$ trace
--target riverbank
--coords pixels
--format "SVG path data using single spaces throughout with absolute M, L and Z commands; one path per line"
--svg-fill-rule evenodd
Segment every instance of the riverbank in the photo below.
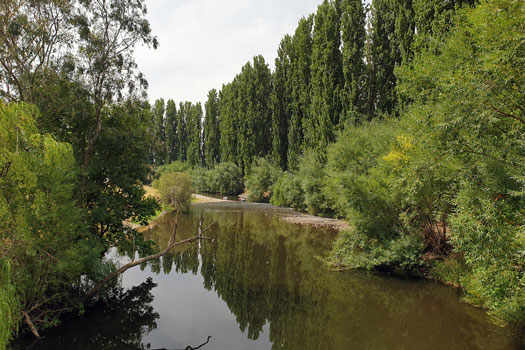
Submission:
M 346 221 L 342 220 L 327 218 L 301 213 L 296 211 L 291 208 L 287 208 L 279 207 L 264 203 L 243 202 L 221 199 L 206 196 L 198 194 L 193 194 L 194 201 L 191 201 L 195 204 L 226 203 L 236 204 L 236 206 L 245 207 L 250 207 L 273 208 L 286 210 L 279 214 L 281 219 L 289 223 L 301 225 L 305 225 L 328 228 L 337 231 L 343 231 L 349 229 L 349 225 Z

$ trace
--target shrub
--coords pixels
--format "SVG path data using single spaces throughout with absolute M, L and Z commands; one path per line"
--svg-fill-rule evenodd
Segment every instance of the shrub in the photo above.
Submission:
M 282 174 L 282 170 L 274 165 L 268 160 L 264 158 L 259 158 L 246 176 L 246 188 L 249 194 L 248 200 L 255 202 L 269 202 L 272 194 L 272 186 L 279 178 Z
M 198 168 L 194 169 L 190 172 L 195 189 L 199 192 L 206 193 L 233 195 L 237 195 L 243 192 L 242 173 L 239 167 L 233 163 L 229 162 L 225 162 L 217 165 L 213 169 L 209 169 Z
M 297 175 L 301 184 L 305 199 L 304 206 L 310 214 L 315 215 L 333 216 L 334 213 L 332 201 L 326 196 L 325 187 L 326 179 L 325 164 L 319 159 L 318 155 L 312 152 L 308 152 L 299 160 Z
M 162 203 L 166 206 L 173 208 L 182 212 L 188 212 L 191 204 L 192 188 L 192 182 L 190 176 L 185 173 L 178 173 L 164 173 L 155 184 L 160 193 Z
M 289 207 L 302 211 L 306 209 L 304 193 L 302 188 L 300 179 L 292 173 L 286 172 L 272 185 L 272 192 L 271 203 L 276 206 Z
M 15 294 L 15 288 L 12 284 L 11 278 L 10 265 L 6 262 L 0 259 L 0 334 L 0 349 L 5 349 L 12 336 L 16 332 L 19 320 L 19 316 L 21 312 L 19 309 L 19 304 Z

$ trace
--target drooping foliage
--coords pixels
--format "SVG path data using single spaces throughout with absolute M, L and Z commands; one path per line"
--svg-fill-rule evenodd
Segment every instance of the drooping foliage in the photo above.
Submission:
M 2 317 L 7 317 L 6 328 L 16 327 L 22 318 L 21 312 L 25 311 L 40 330 L 57 324 L 61 313 L 77 309 L 82 303 L 82 291 L 92 276 L 103 246 L 100 240 L 89 233 L 85 212 L 77 204 L 77 199 L 74 192 L 79 171 L 71 145 L 56 141 L 52 136 L 39 134 L 35 121 L 38 111 L 29 105 L 12 103 L 8 105 L 0 104 L 0 162 L 1 166 L 0 187 L 0 215 L 1 219 L 0 238 L 0 262 L 2 266 L 2 280 L 8 280 L 1 288 Z

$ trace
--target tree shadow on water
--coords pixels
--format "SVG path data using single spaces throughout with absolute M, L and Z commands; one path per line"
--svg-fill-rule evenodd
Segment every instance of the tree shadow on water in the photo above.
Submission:
M 159 315 L 151 305 L 154 298 L 151 292 L 156 285 L 149 277 L 145 282 L 126 291 L 121 287 L 113 288 L 103 300 L 89 309 L 84 317 L 65 320 L 61 326 L 52 330 L 45 334 L 42 340 L 35 342 L 30 339 L 23 339 L 12 345 L 12 350 L 25 349 L 37 350 L 54 349 L 85 350 L 144 350 L 150 348 L 142 344 L 142 338 L 156 328 Z

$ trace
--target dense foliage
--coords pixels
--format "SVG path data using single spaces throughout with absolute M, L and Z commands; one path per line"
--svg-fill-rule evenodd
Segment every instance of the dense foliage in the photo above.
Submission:
M 59 142 L 50 136 L 40 134 L 35 124 L 36 108 L 21 104 L 0 104 L 0 151 L 2 173 L 0 179 L 0 206 L 1 226 L 0 230 L 2 277 L 7 283 L 2 285 L 2 308 L 6 311 L 7 325 L 12 325 L 14 319 L 18 323 L 22 318 L 21 312 L 25 310 L 39 330 L 57 324 L 57 315 L 65 311 L 75 310 L 82 305 L 81 292 L 89 286 L 103 247 L 99 239 L 89 233 L 85 218 L 85 212 L 78 207 L 74 192 L 79 169 L 75 161 L 71 145 Z M 17 306 L 16 312 L 8 307 Z M 12 291 L 17 293 L 14 301 Z
M 209 92 L 210 111 L 205 120 L 206 134 L 219 135 L 218 152 L 207 159 L 234 162 L 242 169 L 250 199 L 305 210 L 314 214 L 346 218 L 353 228 L 342 235 L 333 249 L 333 263 L 354 267 L 405 271 L 416 275 L 427 274 L 451 284 L 463 287 L 467 299 L 488 309 L 501 320 L 516 321 L 524 320 L 524 212 L 524 120 L 522 107 L 524 18 L 522 2 L 513 0 L 471 1 L 372 1 L 368 14 L 361 1 L 323 1 L 314 15 L 301 19 L 294 35 L 284 37 L 279 47 L 271 80 L 259 57 L 246 65 L 238 76 L 217 94 Z
M 162 203 L 167 207 L 182 212 L 188 212 L 190 207 L 193 190 L 192 189 L 192 182 L 190 177 L 187 173 L 167 172 L 162 174 L 158 180 L 154 183 L 154 187 L 159 191 Z
M 155 154 L 166 158 L 167 149 L 152 144 L 163 131 L 149 128 L 154 117 L 164 117 L 160 103 L 154 112 L 144 100 L 147 83 L 137 67 L 133 53 L 138 44 L 156 47 L 157 43 L 145 18 L 146 8 L 143 0 L 78 1 L 74 0 L 10 1 L 0 3 L 0 131 L 0 187 L 0 214 L 2 218 L 0 260 L 3 275 L 5 266 L 10 265 L 10 282 L 1 286 L 2 300 L 14 290 L 17 300 L 4 305 L 18 305 L 18 310 L 11 313 L 17 326 L 23 320 L 31 319 L 37 331 L 57 324 L 63 312 L 78 312 L 83 310 L 86 292 L 108 272 L 102 260 L 105 251 L 113 247 L 133 244 L 140 249 L 149 247 L 138 232 L 124 225 L 128 219 L 144 223 L 157 207 L 155 200 L 145 198 L 142 183 L 148 180 L 151 169 L 149 160 L 153 145 Z M 0 344 L 5 342 L 5 331 L 2 327 Z M 29 316 L 22 318 L 22 310 Z

